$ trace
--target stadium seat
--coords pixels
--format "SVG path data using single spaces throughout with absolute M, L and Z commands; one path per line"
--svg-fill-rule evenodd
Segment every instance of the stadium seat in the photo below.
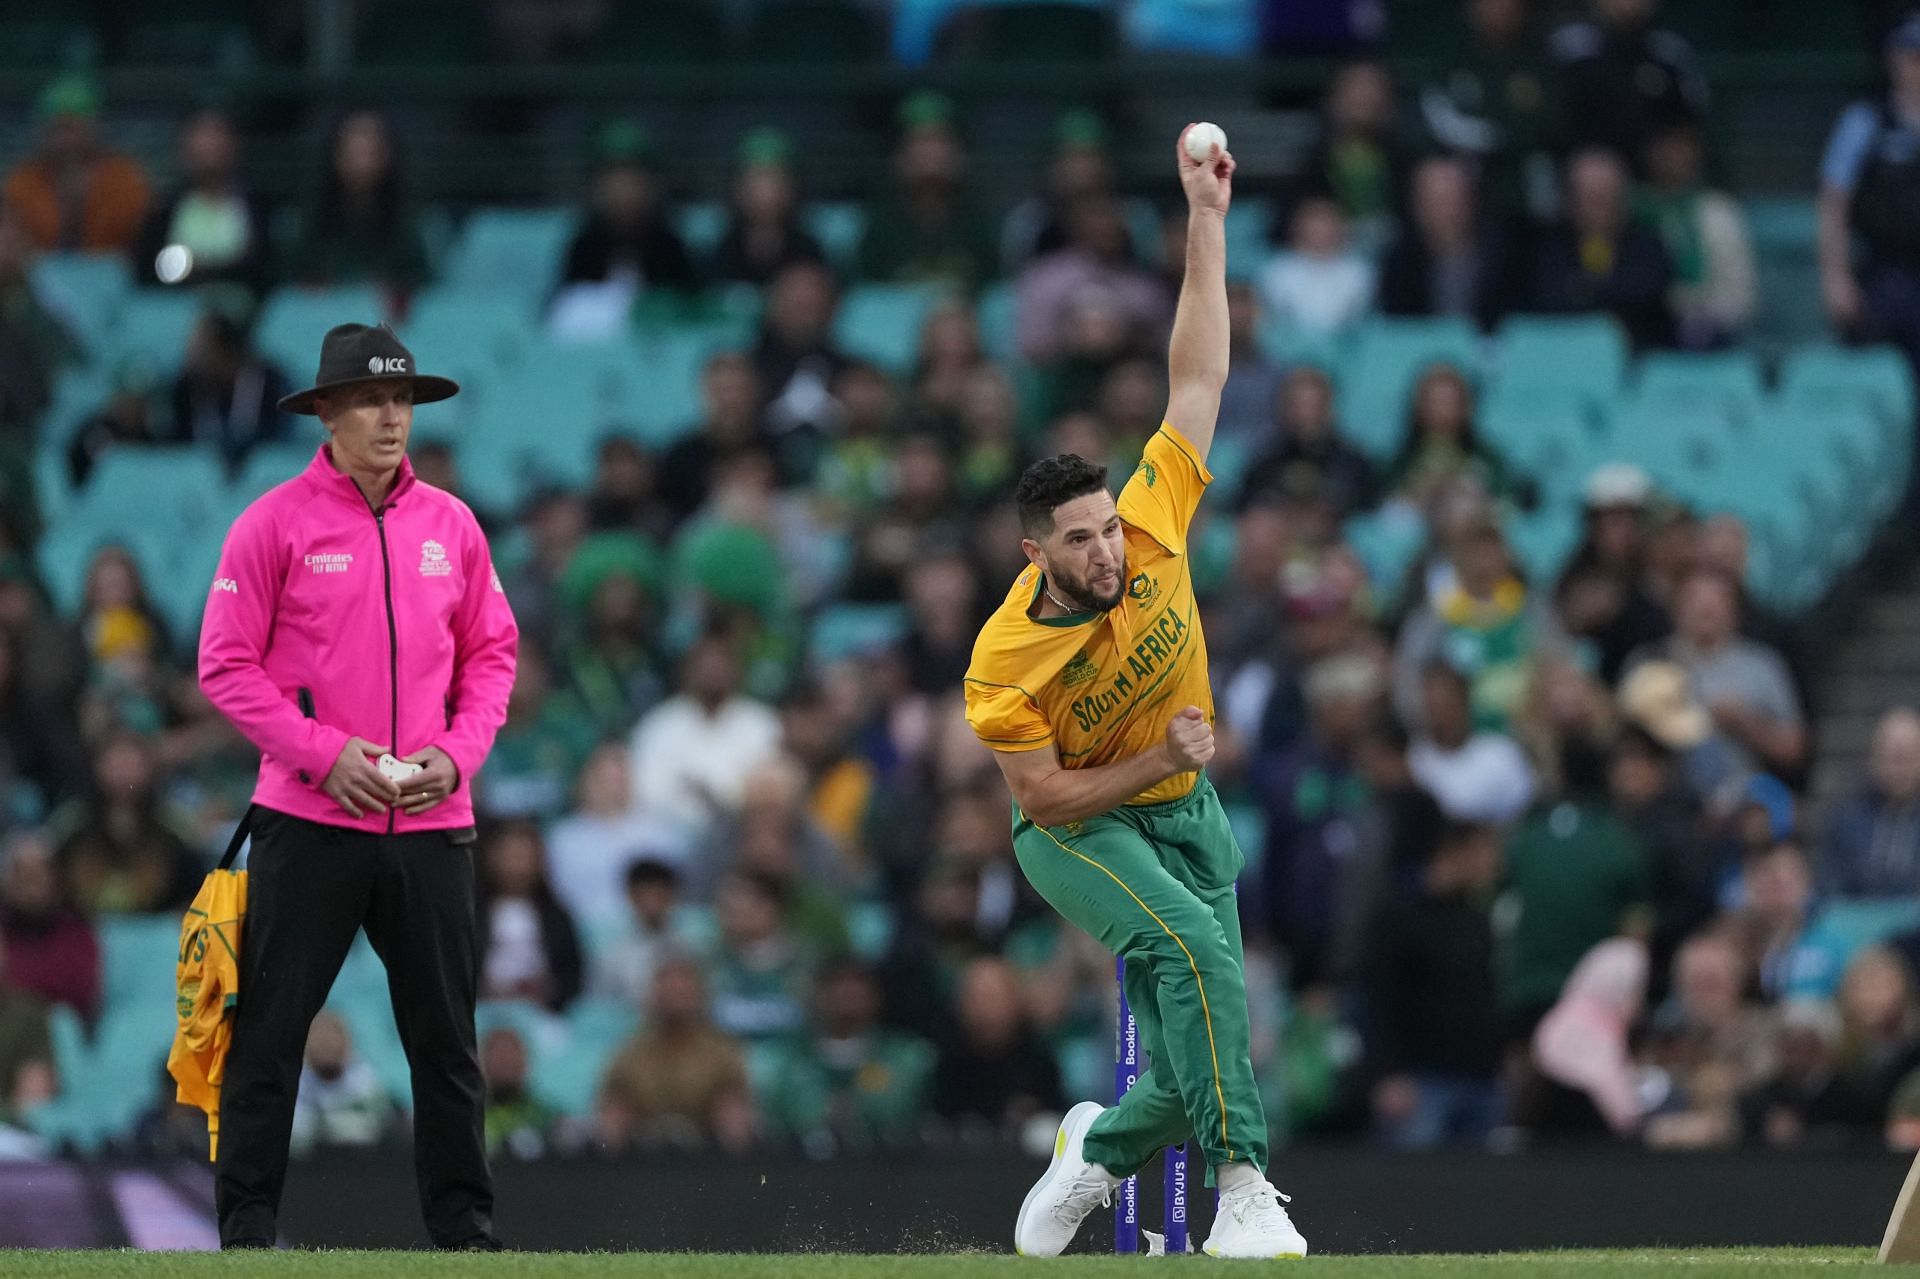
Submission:
M 1358 332 L 1340 367 L 1338 400 L 1342 427 L 1349 439 L 1378 460 L 1393 456 L 1407 430 L 1411 394 L 1419 377 L 1433 364 L 1453 363 L 1472 381 L 1478 369 L 1481 339 L 1471 324 L 1459 319 L 1383 320 L 1369 323 Z
M 254 347 L 263 357 L 278 364 L 297 385 L 306 385 L 305 379 L 316 368 L 322 340 L 331 328 L 345 322 L 376 323 L 385 318 L 386 304 L 381 291 L 371 286 L 349 286 L 325 289 L 281 288 L 272 294 L 261 309 L 253 334 Z
M 1366 567 L 1369 581 L 1382 610 L 1388 612 L 1395 608 L 1406 585 L 1407 574 L 1425 543 L 1427 538 L 1424 522 L 1414 513 L 1390 507 L 1350 518 L 1342 529 L 1343 538 Z
M 1014 287 L 1010 282 L 999 282 L 988 287 L 981 295 L 976 306 L 976 318 L 983 349 L 988 358 L 997 362 L 1009 362 L 1016 359 L 1016 336 L 1017 308 Z
M 142 288 L 132 292 L 119 302 L 114 320 L 100 347 L 110 369 L 128 361 L 140 361 L 151 367 L 162 381 L 173 379 L 182 366 L 193 330 L 203 311 L 202 298 L 191 292 Z M 317 340 L 306 361 L 311 365 L 318 350 Z
M 1590 471 L 1602 459 L 1607 445 L 1595 431 L 1585 401 L 1576 395 L 1553 393 L 1535 395 L 1506 389 L 1501 385 L 1480 408 L 1476 422 L 1481 440 L 1504 460 L 1535 481 L 1549 501 L 1577 504 Z
M 320 437 L 316 436 L 310 440 L 275 442 L 257 446 L 249 453 L 240 470 L 228 487 L 229 498 L 228 507 L 234 514 L 275 486 L 297 476 L 313 461 Z
M 1864 403 L 1870 405 L 1883 422 L 1882 447 L 1895 453 L 1903 470 L 1911 453 L 1916 403 L 1913 371 L 1897 349 L 1886 346 L 1855 348 L 1816 345 L 1795 349 L 1783 363 L 1778 394 L 1780 401 L 1816 415 L 1834 403 Z
M 1654 352 L 1641 358 L 1632 392 L 1639 398 L 1679 404 L 1715 404 L 1726 407 L 1738 421 L 1756 413 L 1766 394 L 1759 362 L 1751 353 L 1684 354 L 1671 352 Z
M 1241 57 L 1257 52 L 1259 41 L 1259 13 L 1252 0 L 1137 0 L 1127 12 L 1124 28 L 1129 44 L 1140 51 L 1214 54 L 1225 57 Z
M 699 425 L 703 410 L 702 379 L 707 362 L 717 353 L 742 346 L 737 329 L 730 326 L 696 326 L 660 334 L 637 351 L 639 390 L 633 397 L 625 420 L 621 424 L 651 449 L 662 450 Z
M 903 607 L 896 605 L 833 604 L 827 607 L 815 618 L 809 630 L 807 647 L 812 661 L 820 666 L 888 650 L 904 636 L 909 620 Z
M 674 210 L 673 221 L 675 230 L 696 262 L 708 261 L 718 247 L 726 231 L 730 215 L 726 203 L 716 200 L 703 201 L 690 201 L 680 205 Z
M 821 245 L 829 260 L 837 269 L 845 270 L 853 263 L 865 231 L 866 210 L 858 204 L 839 202 L 812 202 L 803 207 L 800 214 L 802 223 Z
M 131 292 L 133 286 L 126 256 L 119 254 L 96 254 L 53 252 L 37 255 L 29 271 L 36 297 L 72 329 L 73 335 L 96 361 L 103 356 L 103 344 L 122 300 Z
M 1506 534 L 1514 555 L 1530 581 L 1548 588 L 1556 581 L 1579 545 L 1582 535 L 1582 524 L 1577 508 L 1564 504 L 1553 504 L 1509 522 Z
M 1628 347 L 1617 323 L 1606 317 L 1579 317 L 1514 316 L 1503 323 L 1498 332 L 1498 358 L 1491 385 L 1497 392 L 1573 394 L 1599 405 L 1605 405 L 1618 395 L 1627 369 Z
M 848 354 L 871 361 L 899 377 L 909 371 L 917 357 L 921 333 L 928 315 L 952 294 L 938 285 L 902 284 L 871 284 L 852 287 L 843 298 L 835 326 L 836 339 Z
M 464 481 L 479 504 L 501 510 L 512 509 L 541 482 L 584 484 L 590 476 L 598 440 L 610 432 L 636 433 L 636 415 L 647 390 L 647 367 L 629 346 L 569 347 L 542 345 L 532 352 L 515 376 L 499 380 L 473 405 L 470 429 L 458 442 L 458 460 Z
M 1854 950 L 1877 944 L 1920 926 L 1920 902 L 1907 899 L 1834 899 L 1827 902 L 1817 915 L 1814 927 L 1838 935 Z
M 471 214 L 457 234 L 448 256 L 445 284 L 469 291 L 488 291 L 526 299 L 530 307 L 546 296 L 559 281 L 567 244 L 577 228 L 580 214 L 569 207 L 526 209 L 480 209 Z

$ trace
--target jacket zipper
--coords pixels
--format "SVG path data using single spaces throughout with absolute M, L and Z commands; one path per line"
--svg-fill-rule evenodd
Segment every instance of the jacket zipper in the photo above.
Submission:
M 397 706 L 398 690 L 397 667 L 397 632 L 392 593 L 391 566 L 384 524 L 385 505 L 374 509 L 382 556 L 384 592 L 389 643 L 390 717 L 389 749 L 397 749 L 399 745 L 397 734 Z M 396 814 L 393 806 L 388 807 L 387 833 L 392 834 L 395 830 Z

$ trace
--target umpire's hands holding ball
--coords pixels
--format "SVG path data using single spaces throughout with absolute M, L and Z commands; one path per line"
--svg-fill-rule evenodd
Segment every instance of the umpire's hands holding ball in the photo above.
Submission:
M 402 762 L 422 765 L 423 770 L 399 783 L 403 811 L 410 815 L 420 815 L 446 799 L 458 785 L 458 768 L 441 748 L 431 746 L 402 758 Z
M 363 811 L 384 812 L 401 798 L 400 787 L 377 768 L 371 760 L 388 752 L 389 747 L 370 743 L 356 736 L 348 740 L 320 788 L 353 818 L 361 818 Z
M 1166 730 L 1165 749 L 1176 772 L 1194 771 L 1204 767 L 1215 754 L 1214 733 L 1202 710 L 1195 706 L 1188 706 L 1176 714 Z

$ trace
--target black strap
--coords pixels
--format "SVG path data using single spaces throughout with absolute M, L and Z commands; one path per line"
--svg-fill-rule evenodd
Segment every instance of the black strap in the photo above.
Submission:
M 250 804 L 239 820 L 225 852 L 218 865 L 218 869 L 223 871 L 231 869 L 242 847 L 246 842 L 251 832 L 255 808 Z

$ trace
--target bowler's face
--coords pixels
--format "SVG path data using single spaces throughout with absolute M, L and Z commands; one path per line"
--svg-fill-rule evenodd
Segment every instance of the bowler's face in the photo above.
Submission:
M 406 379 L 382 379 L 353 385 L 330 392 L 318 402 L 323 422 L 332 437 L 335 465 L 344 470 L 357 473 L 382 474 L 396 469 L 405 456 L 413 410 L 413 387 Z

